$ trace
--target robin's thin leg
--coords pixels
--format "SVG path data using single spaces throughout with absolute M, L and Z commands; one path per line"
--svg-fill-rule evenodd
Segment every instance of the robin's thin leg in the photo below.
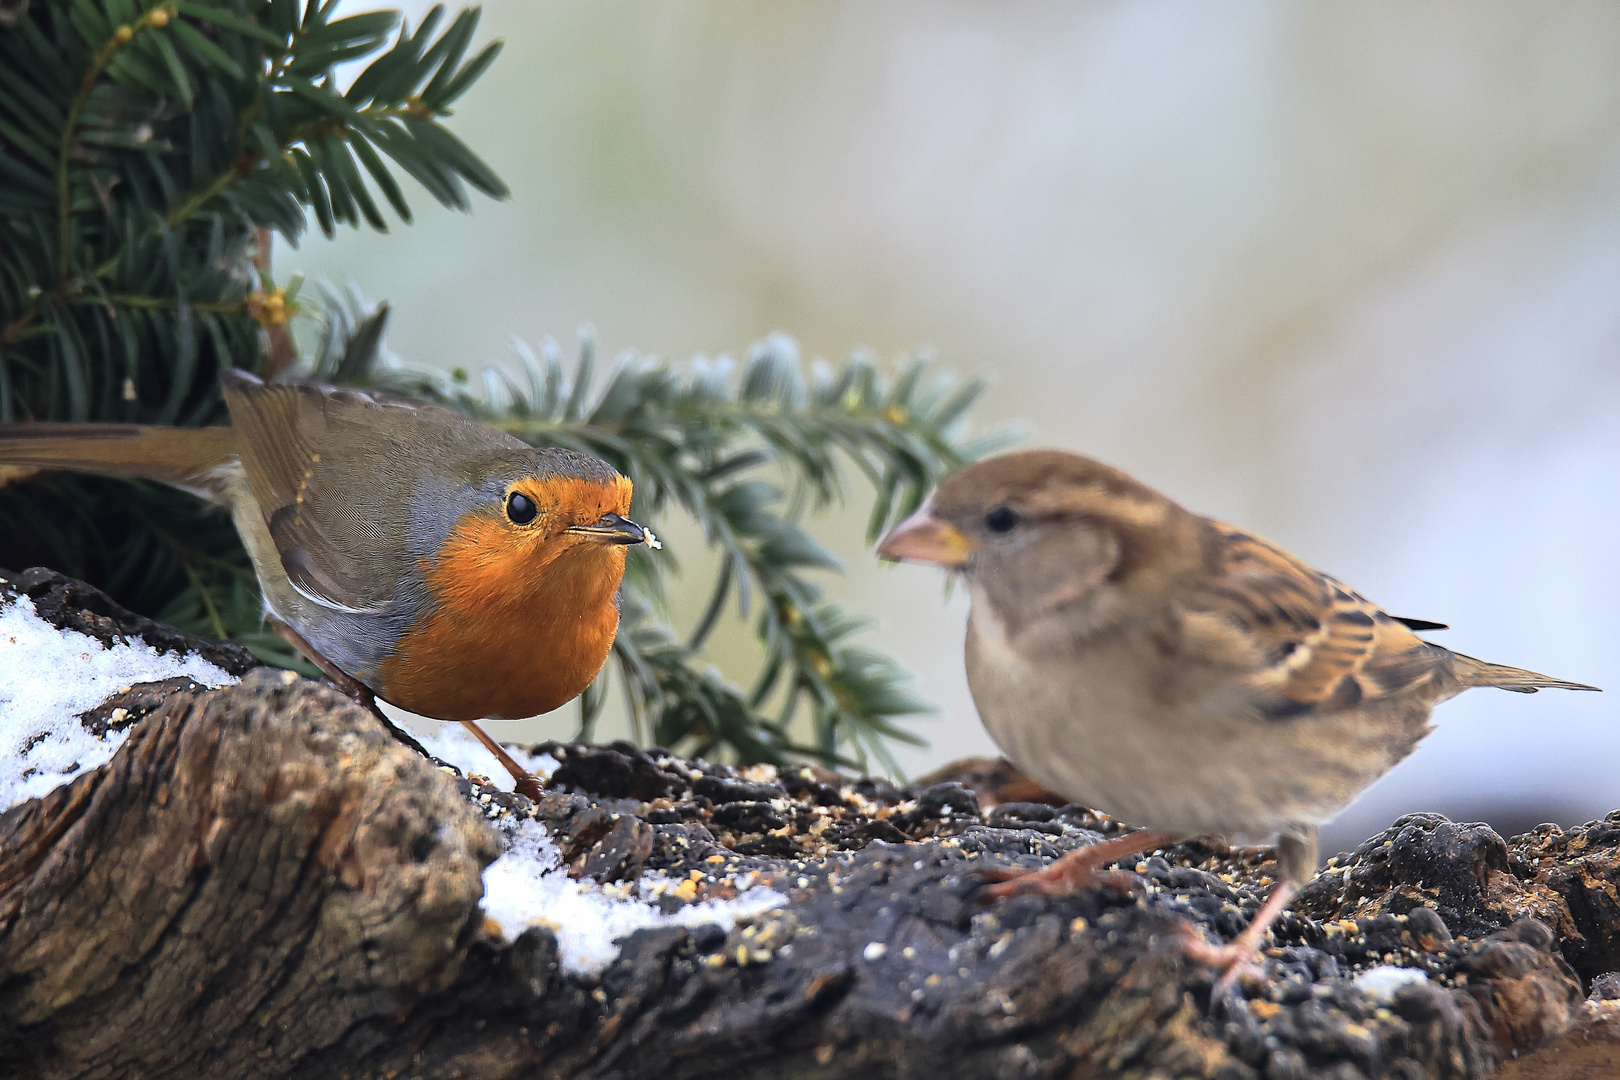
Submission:
M 378 719 L 396 739 L 432 761 L 439 761 L 407 732 L 393 723 L 379 708 L 373 691 L 323 657 L 290 624 L 270 614 L 267 621 L 273 632 L 317 667 L 335 688 Z
M 461 721 L 462 725 L 474 735 L 486 749 L 490 751 L 512 776 L 514 781 L 514 791 L 536 802 L 540 800 L 542 790 L 539 778 L 526 770 L 513 759 L 502 746 L 489 735 L 474 721 Z
M 1204 940 L 1189 926 L 1182 942 L 1182 949 L 1190 958 L 1216 968 L 1223 973 L 1213 989 L 1217 997 L 1229 990 L 1245 970 L 1251 969 L 1270 928 L 1315 869 L 1317 851 L 1316 828 L 1310 827 L 1303 838 L 1284 835 L 1279 838 L 1277 859 L 1280 876 L 1248 927 L 1226 945 L 1213 945 Z
M 980 874 L 983 880 L 997 882 L 984 888 L 980 895 L 990 899 L 997 899 L 1029 892 L 1045 895 L 1065 895 L 1099 883 L 1128 891 L 1130 874 L 1109 872 L 1101 869 L 1130 855 L 1168 845 L 1177 839 L 1173 834 L 1151 829 L 1142 829 L 1071 851 L 1047 866 L 1038 870 L 1003 867 L 988 869 Z

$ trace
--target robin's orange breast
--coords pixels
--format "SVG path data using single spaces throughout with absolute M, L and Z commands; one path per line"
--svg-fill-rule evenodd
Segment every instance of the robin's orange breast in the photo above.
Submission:
M 530 716 L 555 709 L 581 693 L 600 671 L 612 646 L 618 623 L 617 591 L 625 564 L 625 548 L 572 537 L 553 537 L 544 551 L 515 539 L 500 520 L 471 519 L 457 526 L 434 565 L 424 568 L 424 578 L 437 606 L 402 635 L 393 653 L 378 666 L 376 692 L 387 702 L 427 717 L 453 721 Z

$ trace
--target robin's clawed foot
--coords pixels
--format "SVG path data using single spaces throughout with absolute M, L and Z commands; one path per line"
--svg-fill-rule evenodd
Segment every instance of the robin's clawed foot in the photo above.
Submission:
M 473 734 L 479 741 L 499 762 L 507 770 L 514 780 L 514 792 L 538 803 L 543 790 L 539 778 L 526 770 L 496 741 L 490 736 L 474 721 L 462 721 L 463 726 Z

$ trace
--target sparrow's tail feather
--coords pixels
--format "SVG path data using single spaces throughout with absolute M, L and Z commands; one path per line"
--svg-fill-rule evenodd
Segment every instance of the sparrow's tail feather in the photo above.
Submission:
M 227 427 L 183 428 L 114 424 L 40 422 L 0 425 L 0 485 L 39 470 L 65 470 L 135 477 L 170 484 L 216 502 L 224 498 L 229 472 L 237 461 L 233 431 Z
M 1461 654 L 1453 654 L 1458 662 L 1455 671 L 1464 686 L 1496 687 L 1520 693 L 1533 693 L 1542 688 L 1557 688 L 1575 690 L 1598 691 L 1598 687 L 1553 678 L 1526 670 L 1484 662 Z

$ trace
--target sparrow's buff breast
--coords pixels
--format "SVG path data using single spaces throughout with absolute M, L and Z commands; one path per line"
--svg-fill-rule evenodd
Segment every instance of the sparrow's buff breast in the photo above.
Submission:
M 1044 647 L 1027 640 L 1031 627 L 1014 648 L 987 604 L 974 602 L 968 630 L 967 665 L 970 688 L 987 730 L 1011 762 L 1053 791 L 1129 823 L 1188 834 L 1234 833 L 1261 836 L 1299 824 L 1320 824 L 1342 810 L 1364 788 L 1409 753 L 1428 729 L 1429 703 L 1391 702 L 1369 708 L 1276 721 L 1260 718 L 1252 702 L 1223 679 L 1225 689 L 1189 692 L 1184 678 L 1180 697 L 1167 698 L 1163 676 L 1138 658 L 1156 653 L 1123 629 L 1083 645 L 1057 640 Z M 1267 725 L 1267 739 L 1251 738 L 1257 722 Z

